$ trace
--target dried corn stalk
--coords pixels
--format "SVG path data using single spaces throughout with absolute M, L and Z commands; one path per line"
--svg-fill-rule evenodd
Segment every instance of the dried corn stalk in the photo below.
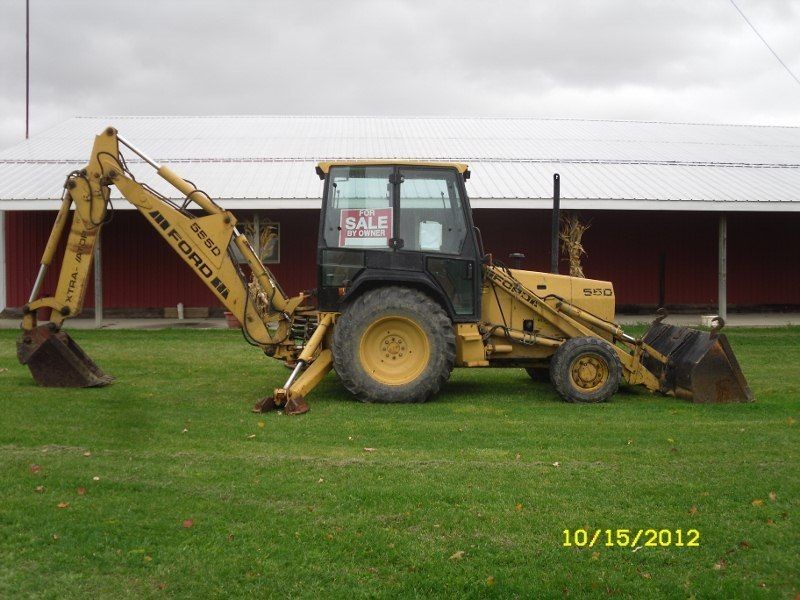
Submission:
M 255 218 L 240 222 L 240 228 L 256 252 L 259 257 L 262 261 L 273 252 L 273 247 L 278 241 L 278 232 L 277 225 L 269 220 L 259 223 L 259 235 L 258 243 L 256 243 L 256 231 Z
M 582 244 L 582 237 L 585 232 L 590 226 L 588 223 L 582 223 L 577 214 L 570 213 L 562 215 L 561 224 L 560 236 L 562 253 L 568 256 L 570 268 L 570 276 L 577 277 L 585 277 L 581 264 L 581 256 L 587 254 Z

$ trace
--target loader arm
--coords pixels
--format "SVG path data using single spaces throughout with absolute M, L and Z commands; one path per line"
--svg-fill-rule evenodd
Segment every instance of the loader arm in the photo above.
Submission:
M 53 364 L 43 364 L 38 375 L 33 356 L 42 344 L 57 335 L 66 336 L 60 329 L 65 319 L 76 316 L 81 312 L 91 270 L 94 246 L 107 218 L 111 184 L 116 186 L 124 198 L 134 206 L 230 312 L 238 318 L 248 339 L 271 356 L 290 359 L 297 351 L 290 334 L 294 314 L 307 298 L 303 293 L 288 299 L 271 273 L 258 258 L 246 237 L 237 230 L 235 216 L 220 207 L 207 195 L 166 167 L 158 164 L 120 137 L 111 126 L 95 139 L 89 163 L 85 169 L 71 173 L 67 179 L 60 209 L 43 254 L 40 269 L 29 301 L 24 308 L 23 333 L 18 352 L 20 360 L 29 365 L 36 381 L 58 379 Z M 138 181 L 128 170 L 120 151 L 121 143 L 152 166 L 161 177 L 181 192 L 185 199 L 179 206 Z M 55 294 L 51 296 L 38 298 L 46 270 L 51 265 L 71 211 L 72 218 Z M 243 256 L 253 275 L 253 283 L 248 283 L 232 252 L 234 245 Z M 36 313 L 41 308 L 50 309 L 49 325 L 37 327 Z M 195 215 L 187 209 L 192 204 L 203 211 L 201 216 Z M 79 351 L 78 363 L 86 356 Z M 71 380 L 80 381 L 80 377 L 66 376 Z M 67 346 L 78 346 L 69 340 Z

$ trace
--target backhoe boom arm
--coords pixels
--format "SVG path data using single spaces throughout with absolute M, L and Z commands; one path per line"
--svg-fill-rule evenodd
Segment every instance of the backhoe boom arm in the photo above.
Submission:
M 51 308 L 51 325 L 58 329 L 65 319 L 81 312 L 91 269 L 93 247 L 106 220 L 111 185 L 115 185 L 125 199 L 135 206 L 144 217 L 215 295 L 224 306 L 238 318 L 251 341 L 273 355 L 279 346 L 292 344 L 288 339 L 292 315 L 305 299 L 303 294 L 288 299 L 270 272 L 259 259 L 247 239 L 236 227 L 236 218 L 218 205 L 203 192 L 165 166 L 160 165 L 118 135 L 113 127 L 96 136 L 89 164 L 85 169 L 71 173 L 67 180 L 60 210 L 43 254 L 40 270 L 24 315 L 23 330 L 36 328 L 36 311 L 41 308 Z M 186 200 L 179 206 L 138 181 L 128 170 L 120 152 L 120 144 L 128 148 L 153 167 L 160 176 L 181 192 Z M 52 262 L 72 207 L 74 211 L 55 295 L 38 299 L 45 272 Z M 253 274 L 253 284 L 248 284 L 231 250 L 234 245 L 240 252 Z M 192 202 L 205 213 L 199 217 L 186 209 Z

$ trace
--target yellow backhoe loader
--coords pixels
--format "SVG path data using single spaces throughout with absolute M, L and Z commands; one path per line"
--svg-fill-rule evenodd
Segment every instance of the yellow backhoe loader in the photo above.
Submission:
M 324 183 L 317 256 L 318 284 L 316 291 L 288 297 L 237 228 L 236 218 L 194 185 L 144 154 L 110 127 L 96 137 L 88 166 L 67 176 L 60 210 L 48 241 L 24 317 L 17 346 L 19 361 L 28 365 L 37 384 L 48 386 L 104 386 L 112 381 L 61 328 L 65 320 L 81 312 L 97 236 L 108 218 L 109 188 L 113 185 L 143 216 L 240 322 L 247 341 L 293 368 L 287 382 L 253 408 L 258 411 L 281 407 L 289 414 L 307 411 L 306 396 L 333 367 L 346 389 L 365 402 L 424 402 L 441 389 L 454 367 L 524 367 L 533 378 L 548 378 L 565 401 L 600 402 L 610 399 L 622 381 L 658 392 L 703 402 L 751 401 L 753 397 L 719 323 L 710 333 L 667 325 L 661 315 L 641 339 L 628 335 L 614 322 L 615 298 L 610 282 L 508 268 L 484 252 L 479 231 L 474 226 L 465 186 L 470 171 L 461 163 L 385 161 L 340 161 L 319 163 L 316 171 Z M 133 177 L 120 151 L 121 146 L 137 155 L 185 197 L 177 204 Z M 45 273 L 72 215 L 57 288 L 53 297 L 38 297 Z M 253 273 L 248 283 L 234 254 L 235 247 Z M 50 309 L 49 323 L 38 325 L 36 316 L 39 309 Z

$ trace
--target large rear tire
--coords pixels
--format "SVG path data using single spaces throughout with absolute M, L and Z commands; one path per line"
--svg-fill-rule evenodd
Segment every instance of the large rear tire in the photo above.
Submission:
M 589 337 L 580 337 L 567 340 L 557 350 L 552 358 L 550 366 L 550 378 L 557 392 L 568 402 L 598 403 L 608 401 L 618 390 L 622 372 L 622 367 L 618 356 L 609 343 L 597 338 Z
M 379 403 L 424 402 L 439 390 L 449 378 L 455 359 L 455 337 L 451 321 L 439 305 L 420 291 L 398 286 L 388 286 L 367 292 L 350 304 L 337 319 L 332 340 L 334 367 L 344 386 L 361 401 Z

